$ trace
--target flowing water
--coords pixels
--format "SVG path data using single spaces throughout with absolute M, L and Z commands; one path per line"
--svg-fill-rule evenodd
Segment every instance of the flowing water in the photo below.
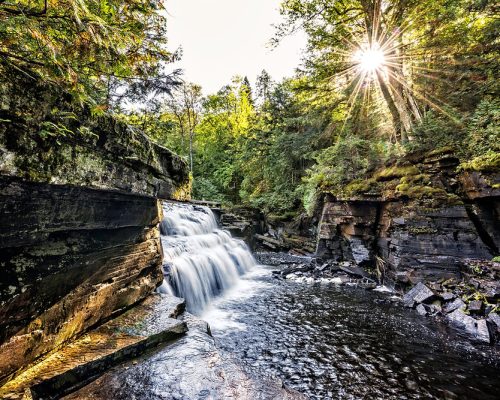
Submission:
M 217 222 L 211 210 L 207 207 L 185 204 L 163 203 L 164 218 L 161 224 L 162 243 L 164 251 L 164 271 L 166 278 L 160 289 L 161 292 L 169 293 L 186 299 L 187 309 L 195 314 L 201 312 L 211 300 L 236 284 L 242 275 L 249 271 L 256 263 L 244 242 L 233 238 L 228 232 L 218 229 Z
M 288 386 L 303 393 L 312 399 L 473 399 L 489 400 L 498 399 L 500 391 L 500 348 L 472 343 L 437 320 L 423 317 L 393 301 L 389 294 L 329 285 L 309 284 L 278 280 L 270 272 L 277 267 L 255 265 L 244 244 L 231 238 L 227 233 L 217 230 L 215 220 L 208 209 L 189 206 L 168 206 L 162 231 L 176 236 L 163 237 L 170 275 L 168 287 L 177 294 L 186 297 L 188 306 L 209 322 L 220 350 L 256 377 L 279 378 Z

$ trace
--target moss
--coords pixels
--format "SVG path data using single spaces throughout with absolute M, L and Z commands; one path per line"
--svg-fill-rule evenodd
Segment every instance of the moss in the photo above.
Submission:
M 413 185 L 404 183 L 397 186 L 396 193 L 400 195 L 405 196 L 411 199 L 421 200 L 424 199 L 430 199 L 434 200 L 437 204 L 456 205 L 462 204 L 461 199 L 457 196 L 453 194 L 447 193 L 444 189 L 436 188 L 429 186 L 417 185 Z
M 361 194 L 378 191 L 380 189 L 378 183 L 374 178 L 364 180 L 358 179 L 351 182 L 344 188 L 344 194 L 348 196 L 352 195 Z
M 191 173 L 190 172 L 188 180 L 178 186 L 172 196 L 172 199 L 180 201 L 187 201 L 191 200 L 192 191 L 193 177 Z
M 409 231 L 410 233 L 415 235 L 428 234 L 434 234 L 438 233 L 438 230 L 437 229 L 426 226 L 424 227 L 413 227 L 409 229 Z
M 492 151 L 490 151 L 485 154 L 475 158 L 468 162 L 461 163 L 458 170 L 462 171 L 490 172 L 496 172 L 500 171 L 500 153 Z
M 413 164 L 408 166 L 395 166 L 383 169 L 379 171 L 374 175 L 374 179 L 379 182 L 382 181 L 386 181 L 407 176 L 416 175 L 420 172 Z
M 416 174 L 418 175 L 409 176 L 405 176 L 401 178 L 400 183 L 403 185 L 422 185 L 426 186 L 431 185 L 431 176 L 427 174 Z
M 452 153 L 456 152 L 455 151 L 455 149 L 453 147 L 449 146 L 444 146 L 439 148 L 438 148 L 427 153 L 426 154 L 427 157 L 431 157 L 441 155 Z
M 272 222 L 287 222 L 292 220 L 298 216 L 300 214 L 296 211 L 288 211 L 280 215 L 274 214 L 269 214 L 267 215 L 267 219 Z
M 404 194 L 411 198 L 417 198 L 415 199 L 425 198 L 429 198 L 443 193 L 447 195 L 446 191 L 442 189 L 434 188 L 430 186 L 425 186 L 404 184 L 405 191 L 400 191 L 401 185 L 398 186 L 396 190 L 399 193 Z

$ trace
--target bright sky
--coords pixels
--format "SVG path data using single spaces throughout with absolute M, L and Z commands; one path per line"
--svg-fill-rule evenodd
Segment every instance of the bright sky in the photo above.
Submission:
M 183 56 L 177 67 L 184 69 L 184 79 L 202 85 L 205 94 L 216 92 L 223 86 L 230 83 L 234 75 L 248 76 L 252 84 L 263 69 L 267 70 L 274 80 L 293 75 L 295 68 L 299 65 L 301 58 L 301 49 L 305 48 L 306 41 L 304 33 L 299 33 L 284 40 L 274 51 L 268 44 L 274 33 L 272 25 L 280 22 L 279 8 L 280 0 L 167 0 L 166 5 L 168 13 L 168 27 L 169 47 L 172 51 L 182 45 Z

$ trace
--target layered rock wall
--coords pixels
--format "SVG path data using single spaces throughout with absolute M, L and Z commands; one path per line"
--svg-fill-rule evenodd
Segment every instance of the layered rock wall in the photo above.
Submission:
M 317 252 L 319 257 L 353 261 L 359 265 L 376 268 L 391 280 L 404 283 L 461 276 L 465 259 L 478 259 L 489 260 L 498 254 L 500 246 L 500 177 L 499 173 L 455 172 L 459 162 L 447 152 L 441 156 L 416 161 L 409 167 L 387 169 L 369 182 L 372 186 L 364 193 L 358 193 L 347 199 L 337 199 L 330 195 L 325 198 L 319 230 Z M 402 171 L 413 174 L 404 177 Z
M 59 347 L 72 338 L 140 301 L 155 289 L 164 278 L 161 271 L 162 255 L 158 225 L 162 214 L 158 198 L 185 200 L 189 196 L 190 184 L 186 163 L 167 149 L 153 143 L 141 133 L 109 117 L 94 117 L 87 108 L 74 105 L 69 96 L 53 88 L 14 77 L 0 89 L 0 274 L 0 383 L 43 354 Z

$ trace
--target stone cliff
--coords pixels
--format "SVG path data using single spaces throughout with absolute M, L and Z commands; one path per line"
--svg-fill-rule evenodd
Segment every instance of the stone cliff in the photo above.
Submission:
M 317 250 L 319 257 L 353 261 L 362 266 L 375 267 L 391 281 L 405 283 L 460 276 L 464 269 L 466 259 L 490 260 L 500 252 L 500 173 L 493 168 L 481 171 L 459 170 L 459 161 L 450 149 L 443 149 L 429 154 L 409 156 L 398 163 L 376 172 L 370 179 L 351 182 L 346 189 L 347 194 L 343 199 L 326 195 L 319 230 Z
M 4 381 L 38 357 L 62 345 L 79 334 L 121 312 L 150 294 L 162 281 L 161 263 L 162 255 L 158 226 L 161 216 L 158 198 L 185 200 L 190 194 L 190 181 L 186 163 L 167 149 L 153 143 L 143 134 L 108 116 L 92 116 L 88 108 L 76 105 L 68 94 L 23 77 L 13 77 L 0 90 L 0 265 L 2 278 L 0 282 L 0 382 Z

